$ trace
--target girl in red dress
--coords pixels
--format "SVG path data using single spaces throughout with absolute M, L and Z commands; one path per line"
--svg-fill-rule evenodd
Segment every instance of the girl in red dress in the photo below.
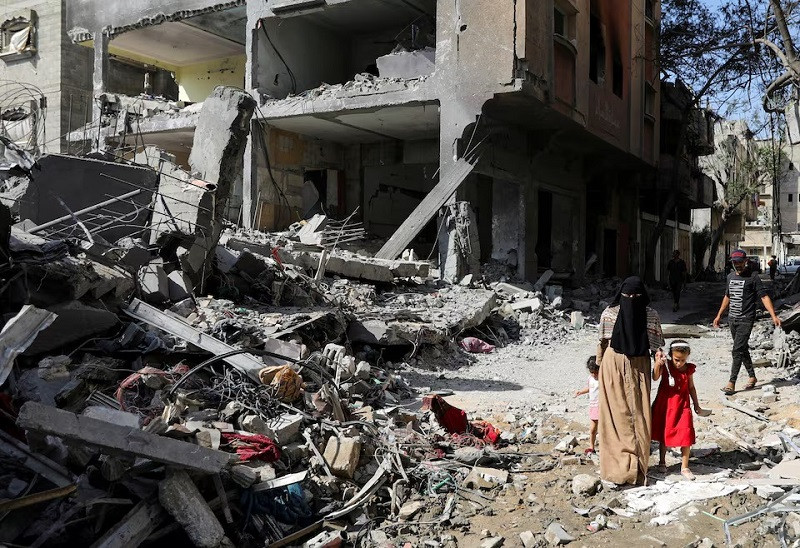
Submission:
M 708 413 L 700 407 L 693 379 L 693 374 L 696 368 L 695 364 L 687 362 L 690 354 L 690 346 L 686 341 L 678 340 L 671 343 L 668 355 L 654 363 L 653 380 L 661 379 L 657 395 L 652 408 L 652 441 L 658 441 L 660 458 L 658 468 L 660 472 L 666 473 L 665 455 L 668 447 L 680 447 L 682 458 L 681 474 L 688 480 L 696 479 L 689 468 L 690 450 L 695 441 L 691 401 L 695 412 L 704 416 Z

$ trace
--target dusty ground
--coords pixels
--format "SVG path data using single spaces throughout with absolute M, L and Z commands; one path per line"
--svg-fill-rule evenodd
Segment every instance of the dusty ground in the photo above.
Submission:
M 483 417 L 512 430 L 517 420 L 527 416 L 546 417 L 550 443 L 522 444 L 519 450 L 548 454 L 552 449 L 552 439 L 571 433 L 581 440 L 574 453 L 582 453 L 588 435 L 587 396 L 575 399 L 572 394 L 586 384 L 585 359 L 593 354 L 596 342 L 596 325 L 588 325 L 563 344 L 542 347 L 525 343 L 525 332 L 520 340 L 491 354 L 470 356 L 470 364 L 462 368 L 418 369 L 405 375 L 414 386 L 454 392 L 447 400 L 468 411 L 472 418 Z M 572 478 L 578 474 L 598 474 L 597 459 L 584 459 L 577 465 L 560 466 L 548 472 L 529 472 L 515 477 L 514 483 L 506 486 L 489 509 L 466 516 L 465 523 L 448 531 L 458 539 L 458 546 L 480 546 L 484 534 L 505 536 L 505 546 L 520 546 L 519 532 L 529 531 L 540 534 L 556 519 L 576 538 L 575 546 L 685 546 L 707 537 L 717 546 L 726 545 L 721 521 L 765 505 L 766 500 L 756 495 L 752 487 L 744 492 L 692 504 L 680 511 L 680 520 L 661 527 L 649 523 L 652 516 L 645 512 L 629 518 L 612 516 L 608 520 L 619 527 L 591 534 L 585 529 L 590 520 L 575 513 L 574 508 L 607 503 L 622 493 L 606 490 L 593 497 L 575 496 L 571 490 Z M 700 482 L 717 472 L 731 470 L 755 460 L 718 432 L 718 426 L 750 440 L 762 439 L 767 429 L 778 430 L 785 426 L 798 427 L 800 389 L 783 378 L 788 371 L 775 368 L 758 368 L 759 386 L 772 382 L 778 387 L 779 401 L 763 406 L 760 390 L 738 393 L 735 400 L 763 410 L 771 422 L 765 424 L 722 405 L 720 390 L 729 375 L 731 336 L 724 327 L 692 340 L 692 359 L 698 366 L 695 381 L 702 406 L 714 410 L 712 417 L 695 419 L 698 440 L 695 449 L 702 450 L 691 462 Z M 723 284 L 695 284 L 684 295 L 682 311 L 673 314 L 669 299 L 653 303 L 664 324 L 710 325 L 723 291 Z M 776 536 L 770 534 L 762 520 L 733 528 L 733 542 L 745 546 L 780 546 Z M 671 478 L 679 482 L 679 459 L 673 454 L 668 457 Z M 738 386 L 743 386 L 747 376 L 743 368 Z M 652 474 L 651 483 L 665 478 Z M 421 534 L 419 540 L 438 538 Z

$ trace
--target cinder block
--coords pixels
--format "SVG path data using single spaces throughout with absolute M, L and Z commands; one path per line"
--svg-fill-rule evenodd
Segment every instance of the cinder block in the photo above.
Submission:
M 328 441 L 323 456 L 333 474 L 348 479 L 352 479 L 359 460 L 362 446 L 361 441 L 356 438 L 352 438 L 332 436 Z

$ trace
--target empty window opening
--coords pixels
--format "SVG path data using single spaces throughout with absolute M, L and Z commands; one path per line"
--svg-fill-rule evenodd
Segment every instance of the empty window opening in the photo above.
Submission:
M 554 8 L 554 34 L 567 38 L 567 16 L 561 11 L 557 8 Z
M 788 194 L 788 202 L 793 202 L 793 194 L 789 193 L 791 194 Z
M 621 98 L 623 95 L 623 67 L 620 55 L 615 53 L 612 66 L 612 90 L 615 95 Z
M 596 15 L 592 14 L 590 20 L 590 47 L 589 78 L 596 83 L 601 84 L 605 81 L 606 61 L 606 55 L 605 44 L 603 36 L 603 26 L 600 20 Z

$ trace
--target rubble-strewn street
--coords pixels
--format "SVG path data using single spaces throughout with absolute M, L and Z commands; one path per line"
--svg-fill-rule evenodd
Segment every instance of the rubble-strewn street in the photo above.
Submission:
M 800 3 L 774 0 L 205 0 L 11 0 L 0 3 L 0 548 L 283 548 L 474 548 L 574 546 L 800 548 L 800 51 Z
M 723 286 L 718 283 L 693 283 L 685 293 L 683 311 L 672 313 L 667 293 L 655 291 L 667 339 L 691 337 L 700 399 L 714 414 L 697 420 L 698 440 L 691 453 L 696 482 L 687 482 L 677 473 L 679 458 L 669 453 L 667 475 L 650 471 L 646 487 L 620 488 L 599 479 L 596 455 L 583 454 L 588 438 L 587 402 L 572 395 L 586 383 L 585 363 L 597 342 L 596 321 L 619 282 L 607 279 L 572 289 L 550 282 L 550 270 L 534 284 L 468 277 L 454 285 L 431 279 L 427 262 L 381 260 L 308 242 L 348 230 L 319 217 L 277 234 L 223 230 L 211 254 L 193 226 L 205 221 L 214 233 L 214 215 L 199 219 L 200 205 L 174 212 L 169 239 L 108 245 L 97 241 L 73 247 L 14 228 L 10 231 L 11 268 L 23 273 L 29 301 L 3 328 L 2 490 L 0 534 L 11 545 L 71 545 L 120 546 L 189 543 L 196 546 L 473 546 L 583 544 L 772 546 L 798 538 L 800 513 L 794 513 L 800 477 L 797 364 L 800 336 L 758 325 L 751 340 L 760 380 L 758 387 L 726 399 L 718 395 L 729 367 L 730 334 L 709 327 Z M 153 191 L 168 206 L 168 191 Z

